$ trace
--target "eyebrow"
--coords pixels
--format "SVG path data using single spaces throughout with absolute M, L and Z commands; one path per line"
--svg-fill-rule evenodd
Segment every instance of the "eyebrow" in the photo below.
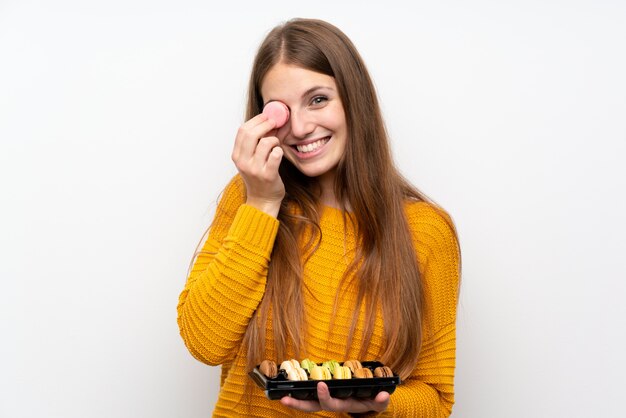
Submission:
M 315 91 L 321 89 L 329 90 L 334 91 L 334 90 L 332 87 L 328 86 L 324 86 L 318 85 L 320 86 L 315 86 L 310 88 L 303 93 L 301 97 L 305 97 L 309 95 Z
M 318 90 L 329 90 L 334 92 L 335 90 L 333 87 L 321 85 L 317 85 L 310 88 L 305 91 L 301 96 L 303 98 L 309 95 Z M 276 101 L 276 99 L 271 99 L 263 103 L 263 106 L 267 105 L 267 103 L 274 101 Z

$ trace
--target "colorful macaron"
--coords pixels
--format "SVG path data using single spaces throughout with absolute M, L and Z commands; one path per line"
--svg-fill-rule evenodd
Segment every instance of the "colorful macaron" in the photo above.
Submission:
M 263 374 L 269 378 L 276 378 L 278 374 L 278 370 L 275 362 L 270 360 L 263 360 L 260 365 L 259 369 Z
M 308 380 L 308 377 L 306 372 L 303 368 L 299 367 L 294 367 L 287 371 L 287 376 L 288 380 L 293 381 L 304 381 Z
M 280 369 L 286 371 L 284 372 L 288 372 L 291 370 L 295 368 L 300 368 L 300 364 L 297 360 L 293 359 L 289 360 L 286 360 L 281 363 Z
M 343 366 L 348 367 L 351 371 L 353 373 L 358 369 L 362 368 L 362 364 L 357 360 L 348 360 L 343 363 Z
M 327 366 L 319 366 L 315 365 L 312 369 L 310 373 L 310 379 L 313 380 L 329 380 L 333 377 L 332 376 Z
M 372 371 L 368 368 L 363 368 L 363 367 L 359 369 L 357 369 L 354 373 L 354 377 L 357 378 L 371 378 L 374 376 L 373 375 Z
M 301 367 L 307 371 L 310 375 L 312 369 L 317 365 L 316 363 L 307 358 L 301 361 Z
M 336 367 L 340 366 L 339 362 L 338 362 L 335 360 L 331 360 L 324 362 L 323 365 L 324 366 L 328 367 L 329 371 L 330 369 L 331 374 L 333 374 Z
M 336 366 L 333 373 L 333 378 L 336 379 L 351 379 L 352 375 L 352 374 L 349 368 L 344 366 Z
M 279 101 L 271 101 L 265 105 L 262 113 L 268 117 L 268 119 L 273 119 L 275 122 L 275 128 L 277 129 L 281 127 L 286 123 L 289 118 L 290 114 L 289 109 L 285 104 Z
M 391 369 L 386 366 L 382 366 L 380 367 L 375 368 L 374 372 L 374 376 L 377 377 L 393 377 L 393 373 Z
M 358 378 L 356 379 L 371 378 L 387 378 L 395 376 L 393 372 L 388 366 L 382 366 L 376 367 L 373 371 L 367 367 L 363 367 L 362 363 L 358 360 L 348 360 L 341 364 L 335 360 L 329 360 L 321 364 L 316 363 L 306 357 L 301 363 L 294 359 L 284 360 L 278 368 L 274 361 L 264 359 L 258 367 L 261 373 L 271 379 L 277 378 L 280 369 L 289 380 L 295 381 L 314 380 L 347 379 Z

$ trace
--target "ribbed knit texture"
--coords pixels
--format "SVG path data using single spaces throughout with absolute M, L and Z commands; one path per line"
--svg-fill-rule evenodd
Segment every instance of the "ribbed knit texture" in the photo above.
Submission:
M 192 355 L 199 360 L 210 365 L 222 365 L 221 389 L 213 417 L 265 417 L 310 416 L 285 407 L 277 401 L 268 401 L 261 390 L 255 387 L 250 405 L 243 403 L 244 383 L 247 379 L 245 351 L 240 345 L 247 326 L 264 293 L 270 256 L 278 228 L 278 220 L 245 204 L 245 190 L 241 178 L 237 175 L 227 188 L 221 200 L 207 240 L 193 267 L 185 288 L 179 298 L 178 319 L 181 335 Z M 440 213 L 427 203 L 412 203 L 407 205 L 407 215 L 424 280 L 427 309 L 424 321 L 422 350 L 416 367 L 410 378 L 404 381 L 391 396 L 389 407 L 382 416 L 435 418 L 449 416 L 454 402 L 453 386 L 455 362 L 455 326 L 459 271 L 459 256 L 454 233 Z M 341 289 L 341 302 L 332 331 L 329 326 L 335 298 L 344 273 L 354 256 L 356 238 L 349 228 L 345 229 L 341 211 L 325 207 L 321 217 L 322 242 L 304 267 L 305 314 L 307 319 L 306 338 L 306 356 L 318 362 L 334 359 L 343 361 L 356 293 L 353 289 Z M 375 359 L 383 343 L 383 320 L 378 316 L 365 360 Z M 283 361 L 273 357 L 273 334 L 269 323 L 266 340 L 266 358 Z M 357 358 L 361 342 L 358 330 L 348 356 Z M 320 412 L 317 416 L 349 416 L 340 414 Z

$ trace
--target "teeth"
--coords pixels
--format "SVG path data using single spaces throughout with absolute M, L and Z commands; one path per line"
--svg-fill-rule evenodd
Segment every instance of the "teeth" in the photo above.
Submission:
M 296 147 L 298 151 L 302 153 L 306 153 L 314 151 L 319 148 L 325 144 L 327 140 L 325 139 L 321 139 L 317 141 L 316 142 L 305 145 L 297 145 Z

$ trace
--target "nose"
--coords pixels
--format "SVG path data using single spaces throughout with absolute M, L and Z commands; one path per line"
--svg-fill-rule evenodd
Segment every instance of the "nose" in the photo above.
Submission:
M 307 109 L 292 109 L 290 117 L 288 122 L 291 134 L 293 136 L 297 138 L 304 138 L 315 130 L 315 124 L 312 115 L 308 114 Z

